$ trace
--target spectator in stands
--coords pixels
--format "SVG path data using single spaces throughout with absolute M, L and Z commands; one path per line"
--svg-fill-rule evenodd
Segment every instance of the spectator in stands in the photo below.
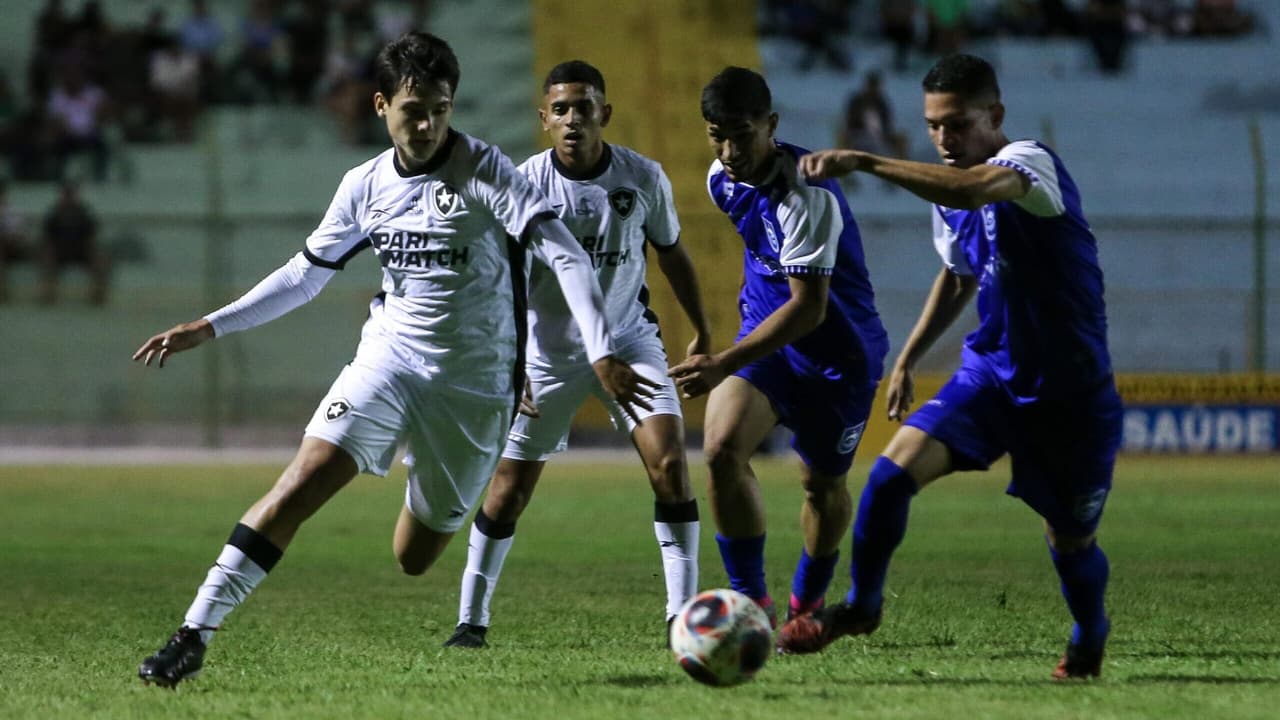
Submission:
M 1194 22 L 1190 0 L 1128 0 L 1127 7 L 1127 25 L 1130 32 L 1139 35 L 1172 36 L 1185 36 L 1190 34 Z
M 359 34 L 372 33 L 375 28 L 373 5 L 373 0 L 336 0 L 336 7 L 343 30 Z
M 28 97 L 42 101 L 47 97 L 52 85 L 52 70 L 56 60 L 65 49 L 69 47 L 76 28 L 76 23 L 67 15 L 61 0 L 46 0 L 45 6 L 36 18 L 31 58 L 28 67 Z
M 328 0 L 301 0 L 294 12 L 284 23 L 284 30 L 288 40 L 288 82 L 293 101 L 299 104 L 307 104 L 312 101 L 317 82 L 325 68 L 329 43 Z
M 1088 0 L 1084 14 L 1084 28 L 1086 36 L 1095 53 L 1099 69 L 1105 74 L 1117 74 L 1123 70 L 1128 38 L 1125 0 Z
M 1246 34 L 1253 31 L 1255 23 L 1254 16 L 1240 9 L 1236 0 L 1197 0 L 1193 18 L 1193 31 L 1196 35 L 1207 36 L 1230 36 Z
M 326 58 L 325 68 L 320 80 L 320 92 L 325 105 L 336 120 L 342 140 L 349 145 L 359 144 L 363 141 L 369 117 L 367 103 L 374 90 L 374 85 L 368 73 L 369 62 L 361 52 L 360 41 L 363 31 L 345 26 L 342 31 L 342 41 L 331 49 Z
M 855 149 L 902 159 L 907 157 L 907 140 L 905 134 L 895 128 L 890 103 L 883 91 L 881 73 L 875 70 L 867 72 L 862 88 L 849 97 L 841 126 L 837 134 L 837 147 L 844 149 Z M 849 187 L 854 187 L 853 178 L 845 180 Z
M 149 84 L 153 102 L 161 120 L 170 123 L 175 138 L 180 142 L 191 142 L 194 138 L 195 122 L 201 107 L 200 89 L 201 85 L 200 60 L 195 54 L 183 48 L 176 39 L 171 39 L 152 55 L 149 68 Z
M 895 128 L 890 103 L 883 91 L 883 79 L 879 70 L 872 70 L 866 74 L 862 88 L 850 96 L 846 106 L 843 124 L 837 140 L 840 148 L 861 150 L 902 159 L 907 156 L 905 135 Z
M 248 12 L 241 24 L 241 48 L 231 72 L 236 100 L 247 103 L 264 102 L 274 102 L 279 99 L 281 88 L 281 75 L 277 63 L 277 54 L 281 52 L 285 38 L 283 24 L 272 0 L 251 0 Z
M 915 18 L 918 8 L 916 0 L 881 0 L 880 11 L 883 35 L 894 45 L 894 54 L 893 67 L 896 72 L 903 73 L 909 71 L 911 50 L 915 45 Z
M 803 46 L 804 50 L 798 65 L 798 70 L 809 71 L 820 55 L 834 70 L 847 71 L 853 67 L 848 53 L 841 47 L 840 32 L 848 27 L 847 5 L 839 0 L 791 0 L 785 4 L 785 25 L 787 34 Z
M 106 301 L 110 261 L 98 241 L 96 219 L 88 207 L 80 198 L 77 182 L 64 180 L 59 198 L 45 217 L 43 229 L 43 243 L 40 253 L 41 277 L 40 297 L 42 302 L 51 304 L 56 300 L 58 277 L 63 268 L 74 266 L 82 267 L 88 272 L 90 281 L 89 300 L 93 305 L 102 305 Z
M 0 68 L 0 157 L 12 167 L 14 160 L 14 155 L 19 146 L 23 145 L 27 142 L 20 131 L 22 108 L 14 94 L 8 75 Z M 8 174 L 0 170 L 0 174 L 7 175 L 15 171 L 10 166 Z
M 26 245 L 23 218 L 8 202 L 8 182 L 0 178 L 0 302 L 7 302 L 9 298 L 7 279 L 8 266 L 14 263 L 28 259 L 28 249 Z
M 201 72 L 200 98 L 206 102 L 214 99 L 216 82 L 218 71 L 216 56 L 224 37 L 223 30 L 215 18 L 210 14 L 205 0 L 192 0 L 191 14 L 184 22 L 179 32 L 179 40 L 184 50 L 195 54 L 199 61 Z
M 85 70 L 77 62 L 67 62 L 62 68 L 60 82 L 51 93 L 47 105 L 47 115 L 51 124 L 57 176 L 62 178 L 66 171 L 66 162 L 72 155 L 89 154 L 92 158 L 94 179 L 101 181 L 106 179 L 108 156 L 108 150 L 103 131 L 103 124 L 108 108 L 108 96 L 99 86 L 89 83 L 85 76 Z
M 929 47 L 932 52 L 939 55 L 946 55 L 959 51 L 967 41 L 969 18 L 969 9 L 968 0 L 927 0 L 926 4 L 929 30 Z
M 1078 34 L 1075 13 L 1065 5 L 1065 0 L 1001 0 L 998 7 L 997 30 L 1020 36 L 1053 36 Z

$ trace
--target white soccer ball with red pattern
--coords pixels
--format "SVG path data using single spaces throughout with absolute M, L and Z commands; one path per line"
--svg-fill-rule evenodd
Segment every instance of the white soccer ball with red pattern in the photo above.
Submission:
M 732 686 L 748 681 L 761 669 L 774 650 L 773 634 L 767 615 L 752 599 L 731 589 L 715 589 L 701 592 L 686 602 L 672 622 L 670 630 L 670 646 L 681 667 L 697 681 L 713 686 Z

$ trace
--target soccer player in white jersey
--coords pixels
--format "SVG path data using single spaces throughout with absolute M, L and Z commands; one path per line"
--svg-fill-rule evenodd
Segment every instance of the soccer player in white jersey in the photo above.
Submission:
M 568 61 L 553 68 L 544 81 L 544 101 L 538 113 L 554 147 L 530 158 L 518 168 L 542 191 L 592 259 L 603 292 L 617 355 L 642 375 L 661 385 L 647 409 L 632 415 L 608 396 L 589 367 L 587 350 L 564 299 L 545 269 L 531 265 L 529 315 L 528 372 L 534 415 L 519 415 L 471 531 L 467 566 L 462 577 L 459 623 L 445 646 L 483 648 L 490 619 L 490 601 L 513 537 L 516 521 L 525 508 L 548 458 L 565 447 L 572 416 L 591 395 L 603 400 L 617 428 L 629 430 L 655 494 L 654 527 L 662 558 L 667 591 L 666 616 L 669 621 L 697 588 L 698 512 L 688 479 L 681 408 L 673 383 L 666 377 L 667 360 L 645 283 L 647 243 L 695 331 L 688 353 L 706 353 L 710 339 L 691 260 L 681 245 L 669 181 L 658 164 L 627 148 L 605 143 L 601 136 L 613 110 L 606 100 L 604 78 L 596 68 L 582 61 Z
M 301 252 L 238 300 L 194 322 L 182 324 L 149 339 L 133 356 L 149 365 L 218 336 L 262 324 L 310 300 L 356 252 L 371 246 L 381 261 L 384 291 L 364 327 L 355 358 L 339 375 L 309 423 L 297 454 L 272 489 L 245 513 L 200 588 L 181 626 L 167 644 L 139 665 L 141 679 L 170 687 L 199 671 L 207 643 L 229 613 L 259 584 L 280 558 L 301 524 L 360 471 L 384 476 L 400 441 L 407 444 L 408 483 L 393 542 L 396 558 L 406 574 L 420 575 L 437 559 L 481 493 L 497 461 L 523 382 L 524 243 L 548 263 L 581 329 L 587 358 L 606 393 L 634 411 L 647 410 L 653 384 L 616 358 L 591 261 L 543 197 L 496 148 L 451 129 L 450 121 L 460 69 L 449 45 L 433 35 L 413 31 L 384 47 L 376 60 L 375 112 L 385 119 L 393 147 L 346 173 L 324 218 Z

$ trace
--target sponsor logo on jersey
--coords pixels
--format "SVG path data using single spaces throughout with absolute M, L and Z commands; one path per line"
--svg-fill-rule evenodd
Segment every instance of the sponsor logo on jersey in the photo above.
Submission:
M 326 421 L 332 422 L 340 418 L 349 412 L 352 407 L 348 401 L 340 398 L 333 401 L 327 406 L 324 416 Z
M 848 454 L 855 451 L 862 436 L 866 424 L 865 421 L 854 426 L 845 429 L 836 448 L 838 454 Z
M 592 204 L 589 198 L 584 197 L 578 199 L 578 205 L 574 210 L 575 214 L 584 216 L 591 215 L 595 212 Z
M 629 263 L 630 249 L 616 250 L 609 250 L 605 248 L 606 240 L 603 236 L 581 236 L 578 240 L 591 259 L 595 270 L 604 267 L 617 267 Z
M 444 183 L 436 183 L 431 192 L 432 202 L 437 214 L 442 217 L 447 216 L 459 208 L 461 201 L 460 197 L 456 189 L 449 185 Z
M 429 247 L 430 236 L 424 233 L 408 231 L 372 232 L 369 237 L 383 267 L 414 268 L 451 267 L 467 264 L 469 260 L 469 247 L 456 248 L 447 246 Z
M 629 188 L 617 188 L 609 193 L 608 198 L 609 203 L 612 208 L 621 218 L 625 219 L 629 217 L 635 208 L 637 201 L 637 197 L 635 191 Z

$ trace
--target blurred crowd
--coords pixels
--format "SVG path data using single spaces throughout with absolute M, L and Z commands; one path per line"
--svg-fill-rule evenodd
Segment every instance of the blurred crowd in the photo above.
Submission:
M 855 66 L 847 36 L 879 36 L 895 47 L 894 68 L 906 72 L 915 53 L 935 56 L 962 49 L 971 38 L 1004 35 L 1027 36 L 1081 36 L 1093 48 L 1101 71 L 1110 72 L 1122 71 L 1125 45 L 1134 36 L 1189 37 L 1229 37 L 1249 34 L 1258 29 L 1258 20 L 1244 3 L 1233 0 L 763 0 L 761 32 L 790 36 L 802 49 L 797 68 L 807 70 L 822 62 L 833 70 L 848 71 Z
M 77 3 L 47 0 L 33 25 L 33 49 L 23 78 L 0 73 L 0 152 L 9 167 L 0 174 L 19 180 L 64 179 L 69 161 L 82 156 L 89 176 L 100 181 L 109 175 L 112 146 L 119 142 L 192 142 L 199 116 L 211 105 L 285 103 L 323 106 L 333 113 L 345 142 L 360 143 L 371 133 L 368 108 L 372 88 L 371 67 L 374 54 L 383 42 L 425 22 L 429 0 L 405 0 L 392 4 L 363 0 L 244 0 L 237 24 L 226 28 L 204 0 L 183 3 L 155 2 L 142 25 L 117 24 L 108 16 L 107 3 L 85 0 Z

